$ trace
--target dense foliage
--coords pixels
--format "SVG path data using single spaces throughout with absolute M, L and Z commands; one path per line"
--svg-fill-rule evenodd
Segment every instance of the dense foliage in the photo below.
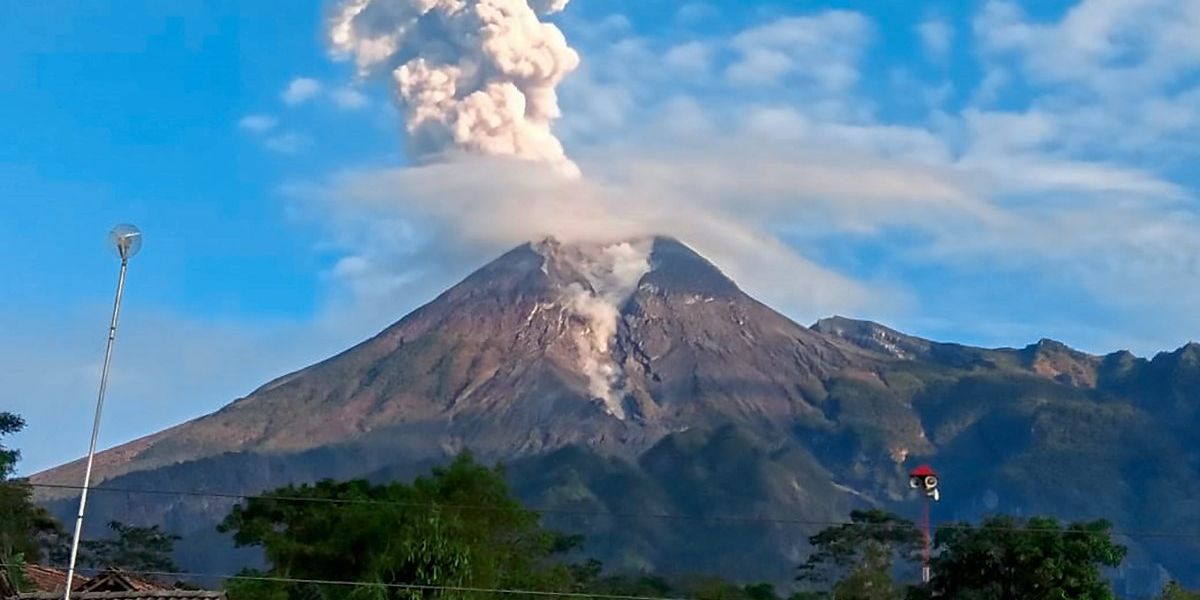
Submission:
M 1191 591 L 1187 590 L 1177 582 L 1171 581 L 1166 587 L 1159 597 L 1159 600 L 1200 600 L 1200 591 Z
M 572 549 L 579 541 L 542 528 L 537 514 L 524 508 L 512 498 L 499 468 L 491 469 L 478 464 L 465 454 L 446 467 L 434 469 L 432 476 L 417 478 L 412 484 L 396 483 L 375 485 L 365 481 L 331 482 L 281 488 L 263 498 L 253 498 L 234 508 L 219 528 L 232 534 L 238 546 L 261 546 L 270 565 L 267 576 L 315 581 L 350 581 L 370 583 L 350 590 L 320 583 L 291 583 L 241 579 L 230 585 L 230 595 L 236 600 L 259 598 L 413 598 L 433 596 L 439 590 L 451 596 L 465 596 L 464 588 L 513 588 L 533 590 L 560 590 L 570 587 L 570 569 L 551 558 Z
M 171 558 L 175 543 L 180 537 L 163 531 L 158 525 L 147 527 L 140 527 L 129 525 L 116 521 L 111 521 L 107 525 L 114 536 L 108 538 L 81 542 L 80 564 L 96 568 L 119 567 L 130 571 L 160 573 L 177 573 L 180 569 Z
M 20 455 L 19 451 L 7 447 L 0 441 L 0 561 L 5 565 L 15 565 L 25 562 L 35 562 L 44 558 L 59 558 L 62 554 L 64 535 L 62 528 L 46 511 L 32 502 L 32 491 L 25 481 L 13 478 Z M 24 422 L 19 416 L 6 412 L 0 412 L 0 438 L 19 432 L 24 426 Z M 11 566 L 5 568 L 11 572 L 11 579 L 19 583 L 20 577 Z
M 919 559 L 923 536 L 912 522 L 878 509 L 867 511 L 853 511 L 849 523 L 830 527 L 809 538 L 813 551 L 807 561 L 800 566 L 797 580 L 816 597 L 828 596 L 841 599 L 899 600 L 904 592 L 893 583 L 893 571 L 897 562 L 911 563 Z
M 646 573 L 607 573 L 600 561 L 566 562 L 565 555 L 581 547 L 582 538 L 563 535 L 542 526 L 538 514 L 522 506 L 509 492 L 502 469 L 482 466 L 465 453 L 450 464 L 410 483 L 373 484 L 362 480 L 285 487 L 235 506 L 219 527 L 239 545 L 262 548 L 268 569 L 248 572 L 228 584 L 232 600 L 414 599 L 501 597 L 491 589 L 717 600 L 782 600 L 771 584 L 739 585 L 716 577 L 700 576 L 669 579 Z M 1030 598 L 1101 600 L 1115 598 L 1102 569 L 1120 565 L 1127 551 L 1113 542 L 1110 524 L 1102 520 L 1062 526 L 1052 518 L 993 517 L 976 526 L 964 523 L 940 526 L 934 541 L 933 580 L 928 586 L 912 585 L 923 536 L 911 522 L 878 509 L 852 512 L 849 522 L 831 526 L 809 538 L 813 551 L 799 569 L 800 590 L 787 600 L 886 600 L 942 598 L 969 600 L 1012 600 Z M 22 584 L 18 564 L 50 557 L 46 548 L 61 548 L 62 528 L 30 499 L 29 486 L 12 478 L 19 453 L 0 444 L 0 550 L 9 580 Z M 178 571 L 170 556 L 178 537 L 159 529 L 110 522 L 111 538 L 84 542 L 81 560 L 86 566 L 119 566 L 132 571 Z M 1200 595 L 1173 583 L 1159 595 L 1162 600 L 1200 600 Z M 0 412 L 0 437 L 20 430 L 24 423 L 14 415 Z M 365 582 L 349 587 L 333 582 Z
M 932 582 L 928 585 L 899 586 L 896 579 L 914 581 L 901 566 L 918 563 L 922 536 L 912 523 L 888 513 L 876 510 L 853 512 L 850 523 L 832 526 L 810 538 L 814 552 L 800 568 L 798 579 L 806 590 L 792 599 L 884 600 L 946 598 L 966 600 L 1023 600 L 1030 599 L 1101 600 L 1114 598 L 1109 582 L 1102 576 L 1101 569 L 1121 565 L 1126 550 L 1112 541 L 1109 523 L 1101 521 L 1074 524 L 1064 528 L 1052 518 L 1019 519 L 1003 516 L 990 518 L 978 526 L 955 524 L 940 527 L 936 535 Z M 1164 592 L 1164 598 L 1190 599 L 1187 592 L 1176 586 Z
M 927 592 L 935 597 L 969 600 L 1016 600 L 1043 598 L 1102 600 L 1114 598 L 1109 582 L 1102 575 L 1101 568 L 1119 566 L 1127 551 L 1112 541 L 1110 523 L 1102 521 L 1073 524 L 1064 528 L 1055 519 L 1038 517 L 1023 520 L 1005 516 L 986 519 L 980 526 L 961 524 L 939 528 L 935 538 L 936 555 L 933 562 L 933 580 Z

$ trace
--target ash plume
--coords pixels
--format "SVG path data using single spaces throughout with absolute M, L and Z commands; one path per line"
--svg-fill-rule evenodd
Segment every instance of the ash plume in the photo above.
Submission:
M 416 159 L 426 161 L 457 153 L 512 157 L 550 164 L 563 174 L 576 177 L 580 170 L 566 156 L 560 141 L 550 127 L 560 115 L 556 88 L 563 79 L 578 67 L 580 59 L 557 27 L 540 19 L 563 9 L 570 0 L 344 0 L 335 7 L 328 24 L 328 35 L 335 57 L 353 58 L 361 76 L 389 72 L 395 96 L 405 120 L 410 150 Z

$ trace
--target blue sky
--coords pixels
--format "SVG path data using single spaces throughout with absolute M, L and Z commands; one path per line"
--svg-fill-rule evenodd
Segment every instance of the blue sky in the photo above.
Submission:
M 563 116 L 554 129 L 589 183 L 578 195 L 601 211 L 645 215 L 710 256 L 751 291 L 804 323 L 833 312 L 873 318 L 915 334 L 976 344 L 1021 346 L 1045 335 L 1097 353 L 1128 347 L 1145 355 L 1190 341 L 1200 326 L 1200 218 L 1196 206 L 1200 89 L 1200 3 L 1169 0 L 1079 0 L 1072 2 L 669 2 L 661 0 L 575 0 L 554 19 L 583 60 L 559 90 Z M 356 78 L 352 65 L 331 58 L 322 28 L 329 5 L 312 2 L 212 1 L 76 3 L 57 0 L 0 7 L 0 170 L 1 326 L 7 331 L 0 408 L 25 415 L 29 429 L 15 439 L 30 473 L 83 453 L 117 263 L 104 249 L 104 235 L 116 222 L 135 221 L 146 233 L 146 247 L 133 264 L 102 443 L 116 444 L 213 410 L 266 381 L 371 335 L 522 236 L 537 218 L 558 227 L 569 210 L 497 188 L 487 172 L 463 166 L 463 184 L 448 188 L 456 170 L 423 172 L 406 156 L 402 119 L 382 78 Z

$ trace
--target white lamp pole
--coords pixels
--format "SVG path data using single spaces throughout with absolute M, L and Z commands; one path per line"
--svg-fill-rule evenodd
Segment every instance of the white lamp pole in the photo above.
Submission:
M 94 459 L 113 348 L 116 335 L 128 261 L 139 251 L 142 243 L 142 236 L 140 231 L 132 225 L 119 225 L 110 232 L 109 239 L 121 260 L 118 282 L 106 346 L 86 465 L 78 512 L 76 518 L 67 576 L 64 586 L 64 600 L 70 600 L 75 569 Z

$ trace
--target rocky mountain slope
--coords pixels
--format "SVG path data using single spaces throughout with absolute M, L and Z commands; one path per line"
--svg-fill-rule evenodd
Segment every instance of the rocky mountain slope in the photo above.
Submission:
M 880 505 L 913 515 L 917 509 L 906 488 L 905 469 L 929 461 L 942 470 L 946 489 L 936 519 L 975 518 L 987 512 L 1046 513 L 1069 518 L 1108 517 L 1133 536 L 1134 561 L 1193 579 L 1200 570 L 1200 539 L 1177 535 L 1189 531 L 1200 536 L 1200 398 L 1200 346 L 1192 345 L 1146 360 L 1122 352 L 1098 358 L 1046 339 L 1022 349 L 983 349 L 923 340 L 872 323 L 834 317 L 804 328 L 749 297 L 715 267 L 675 239 L 655 238 L 608 245 L 563 244 L 550 240 L 515 248 L 372 339 L 321 363 L 278 379 L 210 415 L 105 452 L 98 457 L 97 478 L 111 487 L 252 493 L 288 482 L 331 477 L 404 478 L 465 448 L 508 465 L 516 491 L 560 527 L 589 534 L 588 551 L 624 567 L 670 570 L 716 570 L 740 577 L 785 581 L 805 552 L 804 539 L 822 522 L 840 519 L 854 506 Z M 95 495 L 93 525 L 110 517 L 163 524 L 188 536 L 181 558 L 189 567 L 214 572 L 253 558 L 232 553 L 212 528 L 231 501 L 211 498 L 109 492 Z M 35 482 L 73 484 L 81 479 L 81 463 L 72 463 L 35 476 Z M 71 499 L 43 488 L 43 499 L 66 512 Z

